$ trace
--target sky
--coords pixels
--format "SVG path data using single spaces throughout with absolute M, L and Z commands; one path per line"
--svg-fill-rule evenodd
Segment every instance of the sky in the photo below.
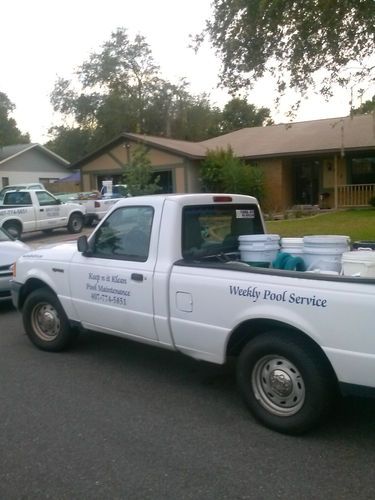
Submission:
M 207 44 L 196 54 L 189 47 L 189 35 L 199 33 L 212 12 L 209 0 L 66 0 L 58 2 L 54 0 L 5 0 L 1 7 L 0 45 L 1 49 L 0 70 L 0 91 L 5 93 L 17 108 L 12 115 L 21 131 L 29 133 L 32 142 L 45 143 L 48 139 L 48 129 L 60 119 L 53 111 L 50 101 L 50 94 L 58 77 L 72 79 L 74 70 L 88 59 L 90 53 L 99 51 L 102 45 L 118 27 L 126 27 L 131 38 L 139 33 L 145 37 L 151 48 L 155 62 L 160 66 L 162 76 L 173 83 L 184 76 L 190 84 L 190 92 L 194 94 L 209 93 L 212 104 L 222 107 L 230 98 L 228 93 L 218 88 L 220 63 L 211 47 Z M 320 97 L 312 96 L 302 103 L 294 121 L 309 120 L 349 115 L 348 92 L 337 91 L 334 98 L 327 103 Z M 256 105 L 270 107 L 275 123 L 290 121 L 286 114 L 291 102 L 284 101 L 278 112 L 274 112 L 272 86 L 269 81 L 262 81 L 247 96 L 248 102 Z

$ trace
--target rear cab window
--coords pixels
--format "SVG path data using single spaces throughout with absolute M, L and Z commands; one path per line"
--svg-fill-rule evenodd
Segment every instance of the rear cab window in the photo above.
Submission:
M 258 206 L 246 203 L 247 204 L 230 204 L 204 205 L 184 206 L 182 214 L 182 255 L 184 259 L 189 260 L 205 259 L 222 254 L 233 254 L 234 259 L 238 253 L 238 238 L 240 235 L 259 234 L 264 234 L 264 229 Z

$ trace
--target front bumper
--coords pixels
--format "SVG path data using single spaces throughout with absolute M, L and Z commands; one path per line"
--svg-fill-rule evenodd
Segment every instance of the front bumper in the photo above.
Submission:
M 7 269 L 1 269 L 0 272 L 0 302 L 3 301 L 10 300 L 11 298 L 11 290 L 10 281 L 11 283 L 12 274 L 9 270 L 9 268 Z
M 12 302 L 15 308 L 18 309 L 19 307 L 19 301 L 22 284 L 12 280 L 10 283 L 11 291 L 11 296 Z

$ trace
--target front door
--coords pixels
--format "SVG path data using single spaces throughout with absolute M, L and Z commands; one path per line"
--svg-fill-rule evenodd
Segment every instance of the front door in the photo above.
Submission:
M 295 185 L 294 204 L 309 205 L 315 205 L 319 204 L 321 165 L 320 160 L 308 159 L 297 159 L 293 161 L 293 168 L 295 176 Z
M 76 313 L 83 326 L 87 328 L 115 334 L 156 339 L 153 305 L 153 274 L 155 263 L 155 252 L 150 252 L 154 208 L 150 206 L 121 206 L 109 216 L 96 231 L 90 241 L 90 252 L 85 255 L 78 252 L 73 260 L 70 271 L 71 294 Z
M 35 208 L 37 217 L 36 228 L 40 230 L 49 229 L 47 228 L 63 227 L 67 222 L 64 208 L 60 201 L 45 191 L 35 191 L 38 200 L 39 206 Z

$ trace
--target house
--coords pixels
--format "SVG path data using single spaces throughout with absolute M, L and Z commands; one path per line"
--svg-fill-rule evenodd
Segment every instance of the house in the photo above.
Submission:
M 325 208 L 335 208 L 368 205 L 369 199 L 375 195 L 375 118 L 372 114 L 274 125 L 265 127 L 246 128 L 198 143 L 129 133 L 122 134 L 106 145 L 71 166 L 81 170 L 82 190 L 100 189 L 103 180 L 111 179 L 115 182 L 120 182 L 123 170 L 129 162 L 132 151 L 138 143 L 146 145 L 155 174 L 159 175 L 164 192 L 195 192 L 201 189 L 199 175 L 201 162 L 210 150 L 225 149 L 230 145 L 234 154 L 250 164 L 256 164 L 264 170 L 266 189 L 266 199 L 263 204 L 273 210 L 284 210 L 295 205 L 319 205 Z
M 69 162 L 59 156 L 40 144 L 34 143 L 32 144 L 20 144 L 0 147 L 0 167 L 1 187 L 9 185 L 25 183 L 40 182 L 46 186 L 51 183 L 72 173 L 69 168 Z

